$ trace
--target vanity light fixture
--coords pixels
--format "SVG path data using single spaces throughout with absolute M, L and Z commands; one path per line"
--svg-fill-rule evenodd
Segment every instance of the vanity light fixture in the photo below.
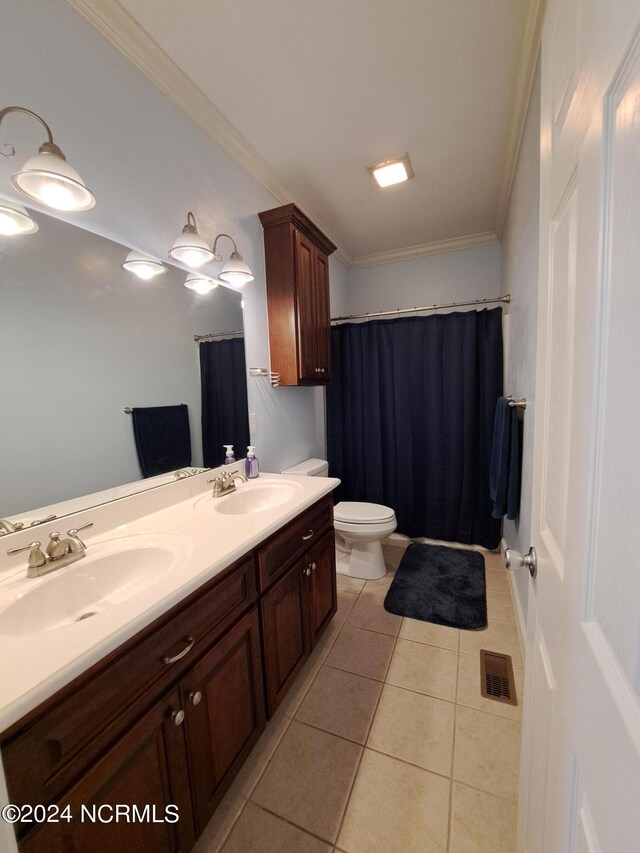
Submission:
M 192 212 L 188 212 L 187 221 L 183 228 L 181 233 L 176 239 L 172 248 L 168 253 L 169 257 L 192 268 L 196 269 L 213 260 L 215 256 L 203 238 L 199 236 L 195 218 Z
M 121 266 L 127 271 L 132 273 L 142 280 L 149 280 L 155 277 L 167 273 L 167 268 L 160 261 L 142 253 L 130 250 L 125 261 Z
M 0 197 L 0 235 L 5 236 L 12 236 L 32 234 L 39 230 L 39 226 L 30 216 L 28 212 L 24 207 L 6 199 Z
M 47 141 L 40 146 L 38 154 L 28 159 L 22 168 L 12 176 L 12 183 L 23 195 L 44 205 L 58 210 L 79 212 L 91 209 L 96 205 L 96 198 L 85 185 L 79 174 L 68 164 L 62 151 L 53 141 L 52 133 L 46 122 L 36 112 L 17 106 L 10 106 L 0 110 L 0 124 L 6 115 L 12 112 L 19 112 L 32 116 L 44 126 L 47 134 Z M 15 154 L 13 145 L 6 145 L 8 152 L 0 151 L 1 155 L 9 157 Z
M 229 262 L 225 263 L 219 275 L 221 280 L 235 287 L 240 287 L 251 281 L 255 278 L 248 265 L 244 262 L 242 257 L 238 251 L 235 241 L 230 235 L 223 233 L 216 237 L 213 247 L 214 258 L 217 262 L 223 260 L 222 256 L 216 254 L 216 250 L 218 241 L 221 237 L 226 237 L 232 241 L 234 249 L 230 256 Z
M 187 276 L 183 286 L 186 288 L 194 291 L 200 295 L 206 295 L 216 288 L 218 287 L 219 282 L 203 274 L 197 273 L 192 273 Z
M 385 160 L 373 165 L 366 167 L 370 174 L 376 185 L 382 188 L 406 181 L 414 177 L 414 172 L 408 154 L 405 154 L 401 157 Z

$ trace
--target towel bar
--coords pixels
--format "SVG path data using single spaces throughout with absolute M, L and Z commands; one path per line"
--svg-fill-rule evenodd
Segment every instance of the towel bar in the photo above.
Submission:
M 526 397 L 520 400 L 514 400 L 510 394 L 508 398 L 509 406 L 511 408 L 515 407 L 519 408 L 526 409 L 527 405 Z

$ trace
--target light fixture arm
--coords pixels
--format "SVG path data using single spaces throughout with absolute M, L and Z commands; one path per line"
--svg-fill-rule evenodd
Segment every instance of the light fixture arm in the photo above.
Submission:
M 240 257 L 238 252 L 236 243 L 234 239 L 229 235 L 225 233 L 220 233 L 215 239 L 212 250 L 217 261 L 222 261 L 222 256 L 217 255 L 216 248 L 217 248 L 218 240 L 222 237 L 226 237 L 232 241 L 234 247 L 234 251 L 231 257 L 235 260 L 234 256 Z
M 63 153 L 59 147 L 54 143 L 51 129 L 41 116 L 29 109 L 17 106 L 10 106 L 0 110 L 0 125 L 6 115 L 12 112 L 18 112 L 29 115 L 41 123 L 45 129 L 47 134 L 47 140 L 40 148 L 40 153 L 47 153 L 54 154 L 64 160 L 66 160 Z M 0 151 L 1 156 L 9 157 L 15 155 L 15 149 L 10 143 L 5 143 L 3 147 L 8 148 L 10 153 Z
M 187 222 L 183 229 L 183 233 L 189 233 L 196 234 L 198 233 L 197 228 L 196 220 L 194 215 L 190 210 L 187 215 Z

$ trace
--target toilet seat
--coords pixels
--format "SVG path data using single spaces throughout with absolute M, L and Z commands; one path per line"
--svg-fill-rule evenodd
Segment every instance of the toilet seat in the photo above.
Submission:
M 395 521 L 395 513 L 392 509 L 383 505 L 363 502 L 347 502 L 337 503 L 334 508 L 334 521 L 341 522 L 350 525 L 370 525 L 385 524 L 391 521 Z

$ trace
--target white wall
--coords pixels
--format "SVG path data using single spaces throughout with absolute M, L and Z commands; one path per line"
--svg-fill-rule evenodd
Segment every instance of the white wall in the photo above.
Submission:
M 63 0 L 3 0 L 0 34 L 3 102 L 23 105 L 38 112 L 51 124 L 55 140 L 95 194 L 99 203 L 93 211 L 66 217 L 92 231 L 139 250 L 164 258 L 190 209 L 195 213 L 202 234 L 208 239 L 223 231 L 234 235 L 241 253 L 256 275 L 256 281 L 246 287 L 245 306 L 247 366 L 268 367 L 269 361 L 265 295 L 263 237 L 257 212 L 276 206 L 276 201 Z M 318 427 L 322 419 L 323 394 L 319 389 L 272 389 L 266 379 L 248 379 L 249 409 L 257 414 L 257 430 L 254 437 L 263 470 L 276 470 L 322 452 L 324 443 Z M 17 155 L 13 158 L 0 158 L 0 194 L 13 197 L 9 177 L 43 140 L 42 128 L 26 116 L 11 115 L 2 123 L 2 140 L 15 144 Z M 221 248 L 228 252 L 231 246 L 222 240 Z
M 539 165 L 540 81 L 538 69 L 533 88 L 503 235 L 503 292 L 509 292 L 512 297 L 508 310 L 505 326 L 506 337 L 505 390 L 517 397 L 527 397 L 529 407 L 522 412 L 523 432 L 521 495 L 520 515 L 516 522 L 505 520 L 503 535 L 508 545 L 523 553 L 527 552 L 531 544 L 531 522 L 533 435 L 533 420 L 535 401 L 535 385 L 539 228 Z M 525 570 L 514 574 L 522 614 L 526 617 L 529 576 Z
M 469 300 L 500 296 L 500 283 L 501 245 L 497 244 L 395 262 L 377 266 L 360 268 L 352 271 L 347 306 L 348 310 L 339 312 L 349 314 L 418 306 L 427 304 Z

